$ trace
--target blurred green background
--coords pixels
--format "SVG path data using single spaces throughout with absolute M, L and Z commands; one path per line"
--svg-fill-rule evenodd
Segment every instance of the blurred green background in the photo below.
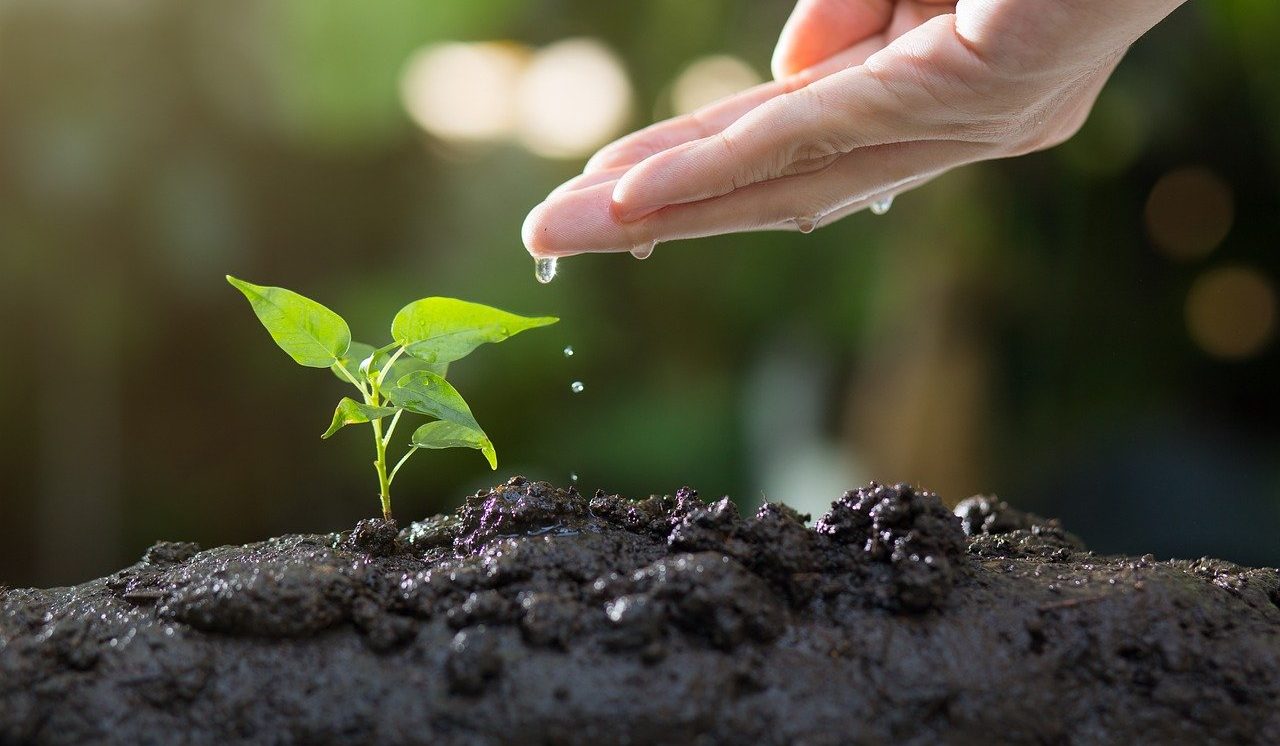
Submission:
M 639 496 L 692 484 L 706 496 L 731 495 L 747 508 L 768 497 L 818 513 L 843 489 L 870 480 L 916 482 L 952 500 L 993 491 L 1022 507 L 1062 517 L 1096 549 L 1280 564 L 1280 357 L 1275 340 L 1280 206 L 1280 3 L 1264 0 L 1187 4 L 1129 53 L 1080 136 L 1050 153 L 963 169 L 900 199 L 887 216 L 857 215 L 810 235 L 766 233 L 664 245 L 645 263 L 623 255 L 567 259 L 553 285 L 538 286 L 518 236 L 523 215 L 606 139 L 767 75 L 768 57 L 791 2 L 520 0 L 217 0 L 0 0 L 0 539 L 0 585 L 57 584 L 87 579 L 129 562 L 156 538 L 238 543 L 284 532 L 339 530 L 378 512 L 368 435 L 354 430 L 320 441 L 342 387 L 326 372 L 297 368 L 274 346 L 222 274 L 291 287 L 345 314 L 359 339 L 382 343 L 393 312 L 415 297 L 446 294 L 564 320 L 459 362 L 450 374 L 498 445 L 502 468 L 493 475 L 474 451 L 420 454 L 397 481 L 396 510 L 402 522 L 454 506 L 466 494 L 514 473 Z

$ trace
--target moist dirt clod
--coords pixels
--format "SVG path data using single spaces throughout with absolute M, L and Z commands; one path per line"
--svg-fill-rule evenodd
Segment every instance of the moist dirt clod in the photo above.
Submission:
M 704 502 L 690 488 L 637 501 L 599 492 L 591 496 L 518 477 L 468 498 L 457 511 L 404 526 L 374 518 L 340 534 L 286 536 L 254 544 L 203 549 L 191 543 L 160 542 L 129 568 L 73 588 L 0 589 L 0 743 L 541 744 L 660 743 L 846 744 L 919 743 L 1133 744 L 1280 743 L 1280 572 L 1217 561 L 1095 555 L 1056 522 L 1022 512 L 995 498 L 975 496 L 948 511 L 936 496 L 904 486 L 876 485 L 846 493 L 814 521 L 777 502 L 744 516 L 730 499 Z

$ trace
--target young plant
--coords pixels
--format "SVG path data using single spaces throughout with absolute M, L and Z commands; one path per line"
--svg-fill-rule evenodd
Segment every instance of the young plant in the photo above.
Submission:
M 496 450 L 457 390 L 445 378 L 449 364 L 466 356 L 481 344 L 500 342 L 523 331 L 556 323 L 556 317 L 523 317 L 483 305 L 442 297 L 431 297 L 412 302 L 397 313 L 391 327 L 392 343 L 379 347 L 352 341 L 349 325 L 329 308 L 284 288 L 259 286 L 227 275 L 228 282 L 242 292 L 277 345 L 302 366 L 331 369 L 335 376 L 358 389 L 360 400 L 342 397 L 322 438 L 328 438 L 347 425 L 370 423 L 373 432 L 376 470 L 384 519 L 392 520 L 390 486 L 408 458 L 419 450 L 462 447 L 480 450 L 493 470 L 497 468 Z M 388 472 L 387 451 L 397 425 L 405 411 L 434 418 L 416 429 L 410 438 L 407 451 Z

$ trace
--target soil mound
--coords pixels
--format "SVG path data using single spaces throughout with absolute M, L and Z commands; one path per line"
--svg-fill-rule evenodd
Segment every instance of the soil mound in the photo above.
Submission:
M 1178 561 L 1094 555 L 1060 526 L 989 497 L 970 498 L 951 512 L 931 493 L 877 484 L 844 494 L 814 523 L 781 504 L 768 504 L 745 518 L 727 498 L 707 505 L 689 489 L 636 501 L 516 479 L 468 498 L 458 511 L 397 529 L 382 520 L 363 521 L 352 531 L 214 548 L 165 541 L 116 574 L 71 588 L 5 590 L 0 601 L 0 743 L 300 743 L 466 744 L 733 743 L 790 744 L 926 743 L 1280 743 L 1280 572 L 1212 560 Z

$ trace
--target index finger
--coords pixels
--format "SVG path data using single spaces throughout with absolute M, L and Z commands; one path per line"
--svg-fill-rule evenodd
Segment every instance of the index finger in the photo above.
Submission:
M 704 138 L 723 130 L 743 115 L 765 102 L 789 90 L 786 81 L 769 81 L 720 100 L 695 111 L 656 123 L 623 137 L 603 147 L 589 159 L 583 173 L 591 173 L 636 163 L 652 154 L 690 141 Z
M 780 80 L 763 83 L 705 106 L 696 111 L 656 123 L 621 138 L 603 147 L 588 160 L 583 173 L 591 173 L 635 164 L 652 155 L 677 146 L 717 134 L 757 107 L 781 95 L 793 92 L 827 76 L 862 63 L 883 46 L 880 40 L 867 40 L 851 47 L 806 70 Z

